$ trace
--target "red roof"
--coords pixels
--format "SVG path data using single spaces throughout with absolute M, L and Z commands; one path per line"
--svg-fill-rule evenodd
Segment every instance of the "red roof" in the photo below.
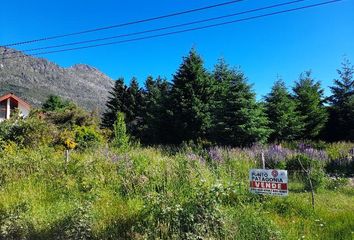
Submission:
M 23 105 L 28 108 L 31 108 L 30 104 L 29 104 L 25 101 L 18 97 L 12 93 L 7 93 L 9 94 L 6 94 L 0 97 L 0 102 L 9 98 L 11 98 L 15 100 Z

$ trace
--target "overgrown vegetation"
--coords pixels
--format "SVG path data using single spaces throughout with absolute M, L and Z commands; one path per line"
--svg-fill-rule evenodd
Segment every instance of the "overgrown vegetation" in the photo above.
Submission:
M 43 113 L 34 112 L 27 119 L 15 118 L 0 123 L 0 239 L 300 239 L 352 239 L 354 224 L 353 187 L 349 185 L 348 177 L 353 176 L 354 156 L 353 143 L 289 142 L 278 145 L 255 145 L 249 148 L 223 148 L 190 143 L 178 147 L 140 147 L 126 136 L 123 113 L 119 113 L 113 133 L 99 128 L 93 116 L 72 106 Z M 265 153 L 267 167 L 288 169 L 290 176 L 290 195 L 283 198 L 249 194 L 248 186 L 248 169 L 259 167 L 261 152 Z M 303 170 L 309 171 L 316 193 L 314 211 L 311 206 L 307 180 Z M 71 150 L 67 161 L 64 150 Z M 91 120 L 82 116 L 92 116 Z
M 145 90 L 140 89 L 135 78 L 127 88 L 122 79 L 117 81 L 107 105 L 108 109 L 101 124 L 96 114 L 87 112 L 70 103 L 52 95 L 41 109 L 33 110 L 25 120 L 17 114 L 0 123 L 0 239 L 228 239 L 352 239 L 354 226 L 354 145 L 351 141 L 327 143 L 319 140 L 325 129 L 329 133 L 329 124 L 337 124 L 333 116 L 340 116 L 338 125 L 345 137 L 338 132 L 333 139 L 352 140 L 351 105 L 353 91 L 352 68 L 347 63 L 340 72 L 341 80 L 336 81 L 329 113 L 330 120 L 327 124 L 328 110 L 323 104 L 322 91 L 318 82 L 313 81 L 309 72 L 302 76 L 294 88 L 294 94 L 290 94 L 282 80 L 277 81 L 264 103 L 258 103 L 251 88 L 242 72 L 237 69 L 230 69 L 223 60 L 218 63 L 213 74 L 208 73 L 203 66 L 202 59 L 194 50 L 184 59 L 170 86 L 165 80 L 148 78 Z M 266 160 L 266 168 L 288 169 L 290 192 L 288 197 L 276 197 L 256 195 L 249 193 L 248 173 L 250 168 L 259 168 L 262 153 Z M 313 206 L 309 191 L 315 194 Z

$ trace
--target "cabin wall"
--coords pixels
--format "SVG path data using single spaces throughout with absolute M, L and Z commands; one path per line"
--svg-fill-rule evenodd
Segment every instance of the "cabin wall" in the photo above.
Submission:
M 30 106 L 21 100 L 17 97 L 11 94 L 6 94 L 8 95 L 0 96 L 1 101 L 0 102 L 0 122 L 4 121 L 5 119 L 9 119 L 13 111 L 18 108 L 19 112 L 21 116 L 26 117 L 29 115 L 30 110 Z
M 18 108 L 20 111 L 21 116 L 26 117 L 29 115 L 29 109 L 25 106 L 20 103 L 19 102 Z

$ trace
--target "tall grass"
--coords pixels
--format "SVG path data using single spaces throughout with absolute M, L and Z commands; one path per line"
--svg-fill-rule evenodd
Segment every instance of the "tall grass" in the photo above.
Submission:
M 290 195 L 284 198 L 253 195 L 248 192 L 248 170 L 260 166 L 256 149 L 232 149 L 214 148 L 207 150 L 186 147 L 177 151 L 170 151 L 160 148 L 136 148 L 121 152 L 105 146 L 100 146 L 82 151 L 71 151 L 70 160 L 66 163 L 63 151 L 47 146 L 40 146 L 36 149 L 19 148 L 14 145 L 8 145 L 0 153 L 0 239 L 302 239 L 352 239 L 354 226 L 354 189 L 347 186 L 329 189 L 325 187 L 319 189 L 316 195 L 316 209 L 312 210 L 309 195 L 305 190 L 303 182 L 290 179 Z M 334 145 L 328 147 L 335 159 L 336 149 Z M 287 161 L 284 158 L 276 161 Z

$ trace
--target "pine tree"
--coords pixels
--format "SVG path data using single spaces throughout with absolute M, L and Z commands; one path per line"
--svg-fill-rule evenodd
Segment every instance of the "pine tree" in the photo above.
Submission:
M 302 138 L 316 139 L 324 128 L 327 121 L 328 117 L 327 111 L 323 104 L 324 100 L 323 94 L 324 92 L 319 82 L 315 82 L 311 75 L 311 71 L 308 71 L 300 75 L 299 81 L 295 82 L 295 87 L 293 88 L 294 96 L 297 106 L 297 110 L 301 115 L 303 117 L 304 127 L 302 135 L 301 134 Z
M 256 142 L 265 142 L 270 134 L 270 130 L 267 126 L 268 122 L 262 107 L 256 101 L 255 94 L 252 90 L 252 86 L 248 84 L 244 75 L 241 71 L 234 69 L 230 69 L 223 59 L 216 65 L 213 75 L 218 84 L 216 97 L 215 100 L 216 103 L 213 126 L 215 131 L 213 135 L 216 141 L 223 144 L 235 146 L 246 146 Z
M 166 123 L 166 116 L 165 101 L 168 95 L 169 85 L 166 80 L 164 80 L 159 77 L 155 81 L 150 75 L 146 80 L 145 84 L 144 101 L 143 122 L 143 134 L 142 139 L 144 143 L 151 144 L 163 143 L 164 138 L 165 139 L 164 135 L 167 134 Z
M 178 143 L 183 141 L 190 140 L 204 139 L 206 137 L 211 125 L 211 107 L 214 95 L 214 82 L 204 67 L 202 59 L 193 48 L 187 57 L 184 58 L 183 61 L 173 79 L 173 86 L 171 92 L 170 110 L 172 114 L 174 139 L 174 142 Z
M 232 79 L 234 78 L 234 74 L 229 68 L 228 64 L 226 63 L 224 59 L 219 59 L 217 64 L 215 65 L 213 73 L 213 77 L 216 82 L 215 94 L 214 103 L 212 111 L 213 120 L 211 132 L 211 137 L 213 141 L 220 143 L 225 143 L 226 141 L 224 131 L 225 127 L 224 116 L 224 110 L 226 101 L 228 97 L 228 94 Z
M 339 79 L 334 80 L 334 86 L 331 87 L 332 94 L 329 99 L 331 104 L 330 111 L 330 120 L 327 128 L 328 138 L 331 140 L 354 140 L 354 80 L 353 76 L 354 72 L 354 66 L 346 59 L 342 64 L 342 69 L 337 71 L 339 75 Z
M 266 113 L 270 122 L 269 126 L 273 131 L 271 135 L 270 140 L 275 141 L 292 140 L 300 138 L 304 126 L 300 114 L 296 110 L 296 105 L 295 101 L 291 98 L 284 83 L 281 79 L 275 82 L 275 83 L 271 91 L 265 98 L 265 103 Z
M 166 79 L 162 79 L 158 76 L 156 83 L 158 90 L 159 96 L 155 114 L 156 124 L 153 128 L 157 139 L 156 143 L 160 144 L 163 143 L 173 143 L 173 136 L 171 133 L 171 129 L 173 129 L 172 124 L 173 122 L 171 118 L 172 114 L 169 107 L 171 90 L 172 85 Z
M 124 83 L 124 79 L 123 78 L 119 78 L 119 79 L 115 81 L 114 87 L 112 89 L 109 93 L 110 95 L 106 104 L 106 110 L 103 115 L 102 120 L 102 126 L 104 127 L 113 129 L 113 125 L 116 119 L 117 113 L 120 112 L 126 113 L 126 107 L 125 103 L 127 95 L 127 88 Z
M 141 139 L 142 112 L 144 109 L 144 98 L 142 89 L 139 88 L 138 80 L 134 77 L 133 77 L 128 88 L 126 92 L 126 98 L 124 98 L 124 101 L 123 106 L 125 106 L 125 111 L 123 111 L 126 117 L 126 121 L 129 134 L 137 139 Z
M 69 106 L 73 104 L 68 101 L 63 100 L 60 96 L 52 95 L 50 95 L 47 100 L 43 103 L 42 108 L 42 110 L 46 112 L 49 111 L 55 111 L 69 107 Z

